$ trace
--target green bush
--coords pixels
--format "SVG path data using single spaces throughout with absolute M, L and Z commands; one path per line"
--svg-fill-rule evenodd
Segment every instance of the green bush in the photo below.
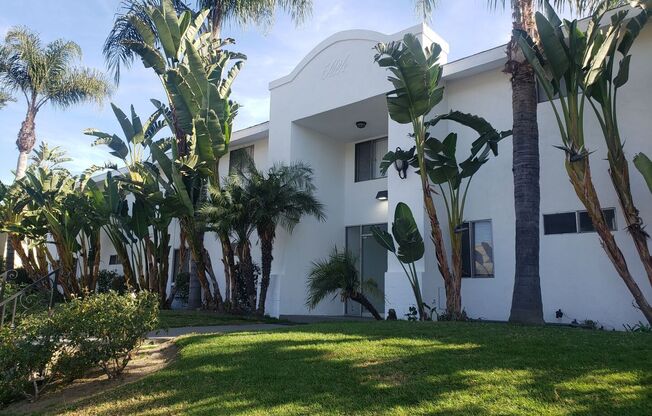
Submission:
M 156 294 L 145 292 L 137 294 L 120 295 L 114 291 L 71 301 L 65 304 L 57 305 L 51 314 L 45 313 L 32 314 L 22 319 L 15 329 L 7 327 L 0 329 L 0 403 L 5 403 L 21 395 L 30 399 L 36 399 L 41 391 L 54 380 L 61 379 L 70 381 L 81 376 L 89 369 L 100 366 L 110 379 L 118 376 L 130 361 L 134 352 L 148 332 L 156 328 L 158 319 L 158 300 Z
M 100 270 L 98 275 L 97 288 L 97 293 L 104 293 L 108 292 L 112 290 L 117 292 L 123 295 L 127 290 L 124 276 L 119 274 L 115 271 L 107 270 Z
M 95 295 L 83 300 L 73 300 L 57 311 L 57 319 L 66 332 L 70 344 L 60 359 L 65 365 L 63 371 L 73 376 L 77 374 L 76 367 L 86 368 L 93 365 L 99 365 L 110 379 L 120 375 L 132 357 L 132 353 L 140 344 L 148 332 L 156 328 L 158 319 L 158 300 L 156 294 L 142 291 L 138 294 L 121 295 L 112 291 L 107 293 Z
M 37 399 L 41 391 L 54 380 L 53 361 L 62 338 L 53 319 L 46 313 L 38 313 L 23 318 L 16 330 L 6 326 L 0 329 L 0 404 L 21 395 L 31 400 Z

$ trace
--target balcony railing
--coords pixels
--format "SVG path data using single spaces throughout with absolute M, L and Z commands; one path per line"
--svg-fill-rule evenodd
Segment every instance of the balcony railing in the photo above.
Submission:
M 16 318 L 21 315 L 39 308 L 43 308 L 52 309 L 57 291 L 58 274 L 59 270 L 57 269 L 38 279 L 16 292 L 6 297 L 7 288 L 11 281 L 15 281 L 18 275 L 17 270 L 10 270 L 0 275 L 0 328 L 7 324 L 11 325 L 12 329 L 16 324 Z

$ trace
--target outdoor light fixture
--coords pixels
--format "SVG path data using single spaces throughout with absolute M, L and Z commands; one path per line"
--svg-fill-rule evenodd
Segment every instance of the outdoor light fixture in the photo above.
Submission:
M 367 122 L 365 121 L 357 121 L 355 124 L 357 128 L 362 129 L 363 129 L 367 126 Z
M 395 154 L 396 157 L 394 161 L 394 166 L 398 173 L 399 178 L 404 179 L 406 178 L 408 166 L 409 166 L 408 161 L 408 152 L 403 151 L 400 147 L 396 147 Z
M 388 191 L 386 190 L 382 191 L 379 191 L 376 195 L 376 199 L 380 201 L 387 201 L 388 199 Z

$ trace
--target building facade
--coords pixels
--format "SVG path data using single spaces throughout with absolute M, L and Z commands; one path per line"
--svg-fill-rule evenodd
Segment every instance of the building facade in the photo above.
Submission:
M 391 88 L 386 71 L 374 63 L 375 44 L 401 39 L 406 32 L 414 32 L 424 45 L 436 42 L 442 46 L 444 99 L 433 112 L 446 113 L 453 109 L 482 116 L 500 130 L 510 130 L 512 123 L 510 79 L 504 72 L 505 45 L 448 63 L 449 44 L 424 24 L 390 35 L 360 30 L 337 33 L 316 46 L 289 75 L 270 83 L 271 108 L 269 121 L 234 133 L 230 154 L 221 165 L 223 174 L 245 154 L 252 156 L 259 170 L 278 162 L 306 161 L 314 170 L 318 198 L 325 204 L 327 219 L 324 223 L 307 217 L 289 234 L 281 229 L 276 242 L 267 310 L 271 316 L 294 315 L 362 315 L 358 306 L 344 304 L 338 299 L 323 302 L 314 311 L 306 308 L 306 280 L 312 261 L 326 257 L 333 247 L 346 248 L 357 255 L 362 279 L 374 279 L 384 291 L 384 298 L 371 298 L 382 314 L 393 308 L 401 318 L 414 302 L 408 281 L 396 260 L 376 244 L 371 235 L 371 226 L 386 227 L 392 221 L 395 204 L 403 201 L 411 207 L 426 244 L 426 255 L 417 265 L 424 301 L 440 309 L 445 303 L 443 281 L 437 270 L 418 176 L 411 171 L 402 180 L 392 168 L 384 177 L 377 166 L 387 150 L 411 148 L 410 125 L 400 125 L 389 119 L 384 94 Z M 567 178 L 561 151 L 552 146 L 562 142 L 549 103 L 541 103 L 539 110 L 541 165 L 541 283 L 545 320 L 551 323 L 590 319 L 612 328 L 644 320 L 642 314 L 632 306 L 633 299 L 605 254 Z M 508 320 L 514 281 L 514 210 L 511 138 L 500 143 L 499 156 L 490 160 L 475 177 L 468 196 L 465 219 L 470 225 L 465 237 L 468 276 L 462 283 L 462 305 L 470 317 L 491 320 Z M 652 89 L 652 28 L 648 27 L 635 43 L 629 84 L 621 92 L 621 126 L 630 160 L 635 151 L 652 152 L 650 105 Z M 649 299 L 652 292 L 627 230 L 607 172 L 606 151 L 598 124 L 588 110 L 587 133 L 596 187 L 630 267 Z M 445 121 L 430 133 L 442 139 L 450 132 L 458 132 L 458 151 L 465 155 L 475 137 L 472 131 Z M 634 171 L 630 180 L 642 217 L 652 221 L 652 198 L 642 178 Z M 217 266 L 222 251 L 214 236 L 206 235 L 206 246 Z M 120 267 L 111 263 L 108 248 L 101 259 L 107 268 Z M 441 198 L 436 197 L 437 209 L 443 218 L 446 209 Z M 173 225 L 173 249 L 178 247 L 178 225 Z M 223 286 L 222 267 L 214 267 Z M 556 318 L 556 310 L 564 311 L 564 318 Z

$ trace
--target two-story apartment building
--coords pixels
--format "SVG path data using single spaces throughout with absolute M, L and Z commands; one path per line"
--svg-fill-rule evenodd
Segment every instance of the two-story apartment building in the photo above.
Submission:
M 424 300 L 437 306 L 445 304 L 443 282 L 436 267 L 418 176 L 411 172 L 402 180 L 392 168 L 385 177 L 377 167 L 387 149 L 411 148 L 410 125 L 400 125 L 389 119 L 384 95 L 391 87 L 386 72 L 373 62 L 376 43 L 401 39 L 406 31 L 415 33 L 424 44 L 439 43 L 443 49 L 445 98 L 434 111 L 441 114 L 453 109 L 481 115 L 502 131 L 512 128 L 511 90 L 509 78 L 503 71 L 506 59 L 504 45 L 448 63 L 449 45 L 425 24 L 391 35 L 362 30 L 339 32 L 320 43 L 286 76 L 270 83 L 271 106 L 269 121 L 234 133 L 230 154 L 222 165 L 223 174 L 247 152 L 261 169 L 275 162 L 305 161 L 314 169 L 318 197 L 326 206 L 327 221 L 305 218 L 290 235 L 280 229 L 275 249 L 267 311 L 273 316 L 305 314 L 330 315 L 361 315 L 359 307 L 342 303 L 339 299 L 324 302 L 311 312 L 306 307 L 306 278 L 312 261 L 326 256 L 334 245 L 352 251 L 358 258 L 362 280 L 373 278 L 384 291 L 385 298 L 372 299 L 382 314 L 392 307 L 401 317 L 413 303 L 413 295 L 400 265 L 371 237 L 370 226 L 391 224 L 395 205 L 401 201 L 410 205 L 427 244 L 425 258 L 417 264 Z M 632 305 L 632 298 L 603 251 L 587 217 L 565 174 L 562 152 L 552 146 L 560 143 L 559 132 L 548 103 L 541 103 L 539 110 L 541 162 L 541 281 L 545 318 L 549 322 L 592 319 L 612 328 L 644 319 Z M 469 192 L 465 218 L 470 226 L 464 242 L 466 276 L 462 285 L 462 303 L 470 317 L 505 321 L 509 316 L 514 278 L 514 210 L 511 141 L 502 142 L 498 158 L 491 159 L 475 178 Z M 634 45 L 630 81 L 620 101 L 621 125 L 630 159 L 635 151 L 652 152 L 650 102 L 652 91 L 652 28 L 647 28 Z M 631 270 L 651 299 L 652 293 L 627 231 L 607 173 L 606 153 L 599 127 L 591 115 L 587 127 L 595 183 Z M 641 177 L 634 173 L 631 179 L 642 217 L 652 222 L 652 198 Z M 432 133 L 443 138 L 450 130 L 459 133 L 458 151 L 467 153 L 474 134 L 454 124 L 441 123 Z M 222 253 L 216 239 L 208 234 L 205 242 L 216 264 Z M 115 260 L 108 247 L 101 260 L 108 269 Z M 178 248 L 178 225 L 173 225 L 173 248 Z M 474 247 L 485 247 L 480 260 L 472 255 Z M 436 197 L 437 209 L 444 215 L 444 201 Z M 554 316 L 559 308 L 566 314 L 561 321 Z

